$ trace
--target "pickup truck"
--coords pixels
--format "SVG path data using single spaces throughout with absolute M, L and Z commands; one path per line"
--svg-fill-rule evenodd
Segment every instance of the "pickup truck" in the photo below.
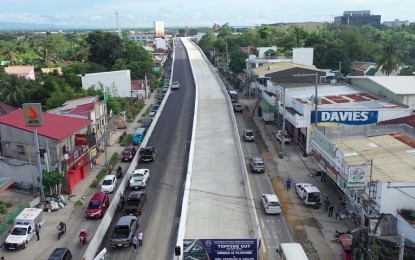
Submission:
M 111 234 L 110 245 L 112 247 L 128 247 L 132 245 L 132 238 L 135 232 L 138 227 L 139 226 L 137 217 L 128 215 L 129 216 L 122 216 L 117 222 L 117 223 L 114 228 L 112 235 Z

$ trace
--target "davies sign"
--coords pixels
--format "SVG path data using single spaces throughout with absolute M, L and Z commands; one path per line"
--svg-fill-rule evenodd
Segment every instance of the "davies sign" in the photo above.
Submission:
M 352 125 L 361 125 L 374 124 L 378 122 L 378 111 L 318 111 L 318 123 L 332 123 Z M 311 111 L 311 123 L 315 123 L 315 111 Z

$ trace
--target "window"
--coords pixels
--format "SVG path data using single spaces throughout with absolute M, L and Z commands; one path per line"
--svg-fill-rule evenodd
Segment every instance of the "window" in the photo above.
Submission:
M 39 149 L 41 159 L 42 158 L 44 158 L 44 153 L 45 155 L 46 151 L 45 149 Z
M 22 145 L 17 145 L 17 152 L 20 154 L 25 154 L 25 147 Z

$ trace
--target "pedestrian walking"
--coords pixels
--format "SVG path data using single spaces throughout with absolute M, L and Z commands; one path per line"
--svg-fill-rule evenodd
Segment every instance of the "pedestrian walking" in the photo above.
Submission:
M 141 231 L 138 235 L 138 240 L 140 248 L 141 247 L 143 243 L 143 234 Z
M 289 190 L 290 190 L 291 186 L 291 181 L 289 177 L 286 182 L 286 189 Z
M 321 174 L 321 182 L 325 182 L 326 180 L 326 172 L 322 171 Z
M 333 214 L 334 206 L 331 202 L 330 205 L 328 209 L 328 217 L 331 217 Z
M 335 213 L 335 217 L 337 221 L 337 219 L 340 220 L 341 219 L 340 214 L 340 209 L 341 208 L 337 207 Z
M 324 201 L 324 212 L 328 211 L 330 203 L 330 201 L 328 197 L 328 195 Z
M 136 251 L 137 249 L 138 240 L 136 235 L 134 234 L 133 238 L 132 239 L 133 251 Z
M 40 227 L 41 226 L 37 225 L 35 227 L 35 232 L 37 239 L 38 242 L 40 239 L 40 233 L 39 235 L 40 229 Z

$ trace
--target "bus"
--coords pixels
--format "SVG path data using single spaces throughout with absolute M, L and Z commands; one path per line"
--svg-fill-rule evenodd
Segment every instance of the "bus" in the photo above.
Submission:
M 238 100 L 238 93 L 235 91 L 228 91 L 228 93 L 230 97 L 232 103 L 236 103 Z
M 279 255 L 281 260 L 308 260 L 308 258 L 304 250 L 301 245 L 302 244 L 296 243 L 281 243 L 277 251 Z

